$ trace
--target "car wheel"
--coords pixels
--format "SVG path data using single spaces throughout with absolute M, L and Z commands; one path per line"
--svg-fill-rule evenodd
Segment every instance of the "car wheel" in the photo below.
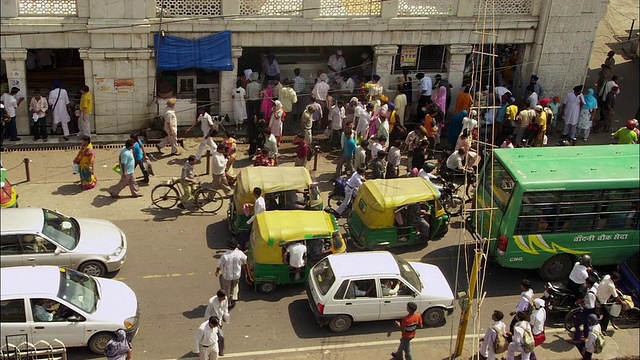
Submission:
M 446 320 L 445 317 L 445 313 L 444 309 L 440 308 L 430 308 L 424 312 L 422 316 L 424 324 L 428 326 L 440 326 L 444 324 Z
M 264 282 L 258 285 L 259 292 L 266 293 L 268 294 L 274 292 L 276 288 L 276 285 L 272 282 Z
M 543 280 L 548 281 L 557 281 L 562 280 L 568 276 L 572 268 L 572 260 L 570 256 L 566 254 L 562 254 L 560 255 L 556 255 L 545 261 L 543 265 L 539 270 L 539 274 Z
M 331 331 L 338 333 L 344 332 L 348 330 L 352 324 L 352 320 L 350 316 L 346 315 L 338 315 L 332 319 L 328 324 Z
M 115 339 L 115 335 L 111 333 L 103 332 L 96 334 L 89 339 L 88 345 L 89 349 L 94 353 L 100 355 L 104 355 L 104 350 L 107 344 L 110 340 Z
M 88 261 L 84 263 L 79 267 L 79 271 L 89 275 L 97 277 L 101 277 L 105 275 L 106 273 L 106 269 L 105 265 L 100 262 L 96 261 Z

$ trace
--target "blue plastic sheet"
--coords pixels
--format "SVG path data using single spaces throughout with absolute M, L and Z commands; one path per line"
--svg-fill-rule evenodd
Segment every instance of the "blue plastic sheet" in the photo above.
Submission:
M 225 31 L 198 39 L 192 40 L 171 36 L 160 37 L 158 33 L 154 35 L 154 44 L 156 60 L 156 65 L 158 70 L 178 70 L 192 68 L 221 71 L 229 71 L 233 70 L 233 65 L 231 53 L 231 35 L 230 31 Z

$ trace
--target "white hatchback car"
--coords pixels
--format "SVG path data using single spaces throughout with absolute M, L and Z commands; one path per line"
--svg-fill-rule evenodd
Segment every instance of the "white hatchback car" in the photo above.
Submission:
M 121 268 L 125 261 L 127 249 L 127 240 L 123 231 L 110 221 L 85 218 L 74 218 L 66 216 L 51 210 L 38 208 L 12 208 L 2 210 L 0 215 L 1 221 L 0 251 L 2 267 L 29 265 L 52 265 L 72 268 L 93 276 L 103 276 L 108 272 L 112 272 Z
M 17 346 L 25 342 L 35 344 L 37 348 L 47 348 L 45 342 L 55 346 L 57 339 L 67 347 L 77 347 L 88 346 L 95 354 L 102 354 L 108 341 L 115 337 L 116 330 L 125 329 L 130 340 L 138 332 L 139 308 L 135 293 L 125 284 L 115 280 L 92 277 L 74 270 L 53 266 L 24 266 L 0 268 L 0 346 L 5 347 L 7 342 Z
M 343 332 L 350 328 L 353 321 L 396 320 L 407 315 L 407 302 L 415 302 L 426 326 L 441 326 L 446 322 L 445 314 L 450 315 L 454 308 L 454 297 L 451 289 L 440 269 L 433 265 L 406 261 L 389 252 L 383 251 L 374 252 L 350 253 L 330 255 L 316 264 L 310 271 L 307 286 L 307 294 L 310 307 L 317 321 L 322 325 L 328 325 L 333 332 Z

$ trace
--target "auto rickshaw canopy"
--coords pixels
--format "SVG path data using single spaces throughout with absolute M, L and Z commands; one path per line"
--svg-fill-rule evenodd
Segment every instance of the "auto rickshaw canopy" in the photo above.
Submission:
M 334 232 L 338 230 L 337 224 L 334 218 L 329 214 L 323 211 L 287 210 L 264 211 L 257 215 L 253 225 L 250 244 L 253 257 L 256 263 L 267 264 L 283 264 L 282 247 L 286 243 L 305 240 L 331 238 Z M 343 249 L 337 249 L 336 250 L 343 251 Z
M 362 221 L 364 225 L 372 229 L 377 229 L 386 228 L 394 226 L 394 222 L 395 210 L 400 207 L 419 202 L 434 201 L 436 214 L 440 211 L 437 199 L 437 192 L 427 181 L 419 177 L 412 177 L 410 178 L 380 179 L 366 181 L 360 188 L 353 205 L 353 211 Z
M 242 209 L 243 203 L 249 203 L 253 204 L 255 200 L 252 193 L 255 187 L 260 187 L 265 194 L 290 190 L 302 190 L 310 188 L 313 181 L 308 170 L 303 167 L 261 167 L 247 167 L 243 169 L 238 173 L 234 198 L 235 204 L 237 209 Z

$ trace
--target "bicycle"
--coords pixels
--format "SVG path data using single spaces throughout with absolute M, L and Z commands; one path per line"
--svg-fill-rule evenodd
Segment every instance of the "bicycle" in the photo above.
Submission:
M 152 203 L 156 206 L 162 209 L 170 209 L 181 203 L 181 198 L 184 192 L 175 184 L 179 184 L 180 180 L 175 178 L 164 183 L 155 186 L 151 192 Z M 196 189 L 193 192 L 193 198 L 198 208 L 205 213 L 216 213 L 223 206 L 223 198 L 216 190 L 204 187 L 198 182 Z
M 621 310 L 618 316 L 611 316 L 610 323 L 614 329 L 627 329 L 640 327 L 640 310 L 636 307 L 629 307 Z M 570 332 L 575 332 L 575 319 L 582 310 L 583 306 L 580 306 L 571 310 L 565 317 L 564 328 Z M 608 303 L 599 306 L 606 306 L 610 309 L 613 303 Z M 600 318 L 602 314 L 602 310 L 598 309 L 597 314 Z

